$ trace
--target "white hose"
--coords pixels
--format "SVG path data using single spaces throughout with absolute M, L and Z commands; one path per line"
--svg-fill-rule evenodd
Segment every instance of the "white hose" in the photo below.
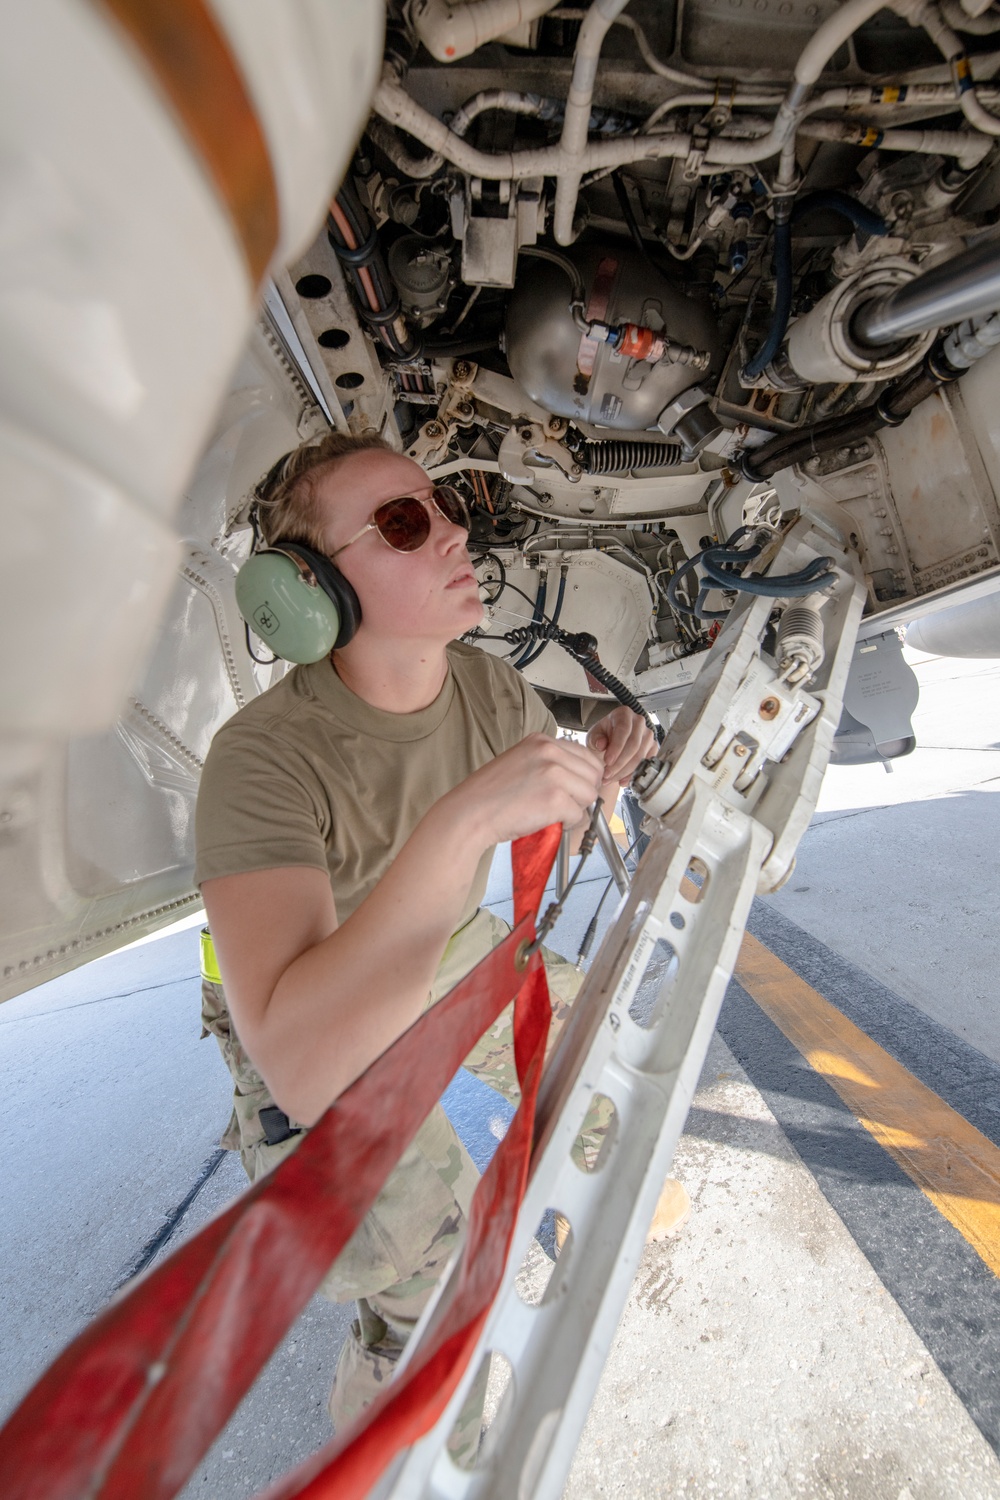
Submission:
M 725 143 L 722 137 L 710 142 L 705 157 L 706 162 L 731 166 L 752 164 L 781 153 L 778 187 L 787 190 L 793 188 L 795 131 L 805 107 L 809 93 L 836 52 L 858 28 L 884 7 L 884 0 L 847 0 L 817 31 L 805 46 L 796 64 L 792 85 L 781 102 L 773 126 L 763 137 L 747 142 Z M 896 8 L 906 13 L 921 0 L 896 0 Z
M 632 33 L 641 56 L 648 69 L 656 75 L 685 87 L 706 87 L 710 81 L 698 75 L 679 70 L 661 62 L 655 55 L 643 29 L 632 17 L 619 14 L 613 23 L 628 29 Z M 587 14 L 586 8 L 560 7 L 552 13 L 554 18 L 570 20 L 584 20 Z
M 408 152 L 394 130 L 381 119 L 377 118 L 369 121 L 367 132 L 370 138 L 404 174 L 417 180 L 424 180 L 434 176 L 444 163 L 444 157 L 437 153 L 431 153 L 423 157 L 415 157 Z
M 499 110 L 531 117 L 538 117 L 546 102 L 539 96 L 503 89 L 482 90 L 457 111 L 452 119 L 450 128 L 454 134 L 464 138 L 473 122 L 480 114 L 492 110 Z
M 969 15 L 964 9 L 959 0 L 941 0 L 941 10 L 946 21 L 958 31 L 977 36 L 990 35 L 1000 31 L 1000 16 L 992 5 L 984 12 L 975 16 Z
M 848 0 L 818 30 L 805 47 L 796 65 L 793 85 L 781 103 L 772 128 L 764 138 L 747 142 L 724 143 L 720 138 L 709 143 L 704 160 L 713 164 L 748 165 L 782 152 L 779 184 L 792 187 L 795 126 L 807 95 L 836 51 L 858 27 L 882 9 L 884 0 Z M 561 144 L 565 166 L 557 181 L 553 228 L 554 238 L 562 245 L 572 244 L 574 217 L 581 178 L 586 168 L 582 165 L 597 66 L 604 36 L 628 0 L 595 0 L 582 24 L 574 60 L 574 67 Z M 906 5 L 917 0 L 903 0 Z
M 567 101 L 560 147 L 564 168 L 557 181 L 553 220 L 553 235 L 558 244 L 565 246 L 574 241 L 573 223 L 580 183 L 585 167 L 581 164 L 587 147 L 588 130 L 598 63 L 604 40 L 612 24 L 629 0 L 593 0 L 580 29 L 575 50 L 572 77 Z
M 964 321 L 953 329 L 947 338 L 943 351 L 945 359 L 954 369 L 967 369 L 991 349 L 1000 345 L 1000 311 Z
M 373 111 L 384 120 L 404 130 L 440 157 L 470 176 L 493 181 L 517 181 L 540 176 L 560 177 L 567 167 L 561 145 L 502 153 L 486 153 L 473 147 L 415 101 L 401 87 L 394 73 L 387 69 L 373 99 Z M 639 161 L 688 157 L 692 146 L 691 135 L 678 133 L 631 136 L 588 143 L 581 155 L 572 161 L 572 173 L 607 172 Z M 774 127 L 748 139 L 716 138 L 708 142 L 703 169 L 707 174 L 721 167 L 753 164 L 773 153 Z M 970 159 L 975 150 L 974 139 L 958 132 L 938 132 L 947 146 L 959 148 Z M 913 132 L 914 136 L 930 136 L 930 132 Z M 856 133 L 856 128 L 845 124 L 844 129 Z M 424 170 L 434 160 L 428 157 Z
M 658 106 L 642 124 L 642 133 L 651 133 L 668 114 L 682 108 L 695 107 L 709 107 L 722 104 L 718 90 L 705 90 L 675 95 Z M 726 108 L 775 106 L 780 103 L 783 96 L 779 91 L 754 90 L 735 94 L 731 99 L 724 98 Z M 864 90 L 866 100 L 870 100 L 870 90 Z
M 866 142 L 864 128 L 844 122 L 807 120 L 800 124 L 798 133 L 807 138 L 831 141 L 843 141 L 893 151 L 938 155 L 954 158 L 962 169 L 968 170 L 977 165 L 992 148 L 989 140 L 977 133 L 939 130 L 902 130 L 890 129 L 875 131 L 876 140 Z
M 562 145 L 501 153 L 488 153 L 478 150 L 451 131 L 443 122 L 416 103 L 401 87 L 393 71 L 387 68 L 373 99 L 373 111 L 383 119 L 401 128 L 467 175 L 493 181 L 502 180 L 518 181 L 537 176 L 558 176 L 566 169 Z M 690 136 L 677 135 L 631 136 L 590 143 L 572 166 L 581 172 L 606 171 L 637 161 L 686 156 L 690 149 Z
M 922 3 L 909 14 L 912 23 L 921 25 L 938 48 L 951 68 L 959 105 L 966 118 L 973 127 L 990 136 L 1000 136 L 1000 118 L 991 114 L 982 104 L 972 83 L 971 69 L 964 45 L 957 34 L 945 21 L 938 6 L 932 3 Z
M 880 91 L 866 86 L 845 86 L 829 88 L 812 96 L 802 109 L 801 118 L 828 109 L 870 112 L 873 107 L 891 107 L 902 112 L 951 105 L 955 103 L 955 91 L 951 84 L 908 84 L 902 98 L 883 101 L 874 96 Z M 731 97 L 721 96 L 717 89 L 677 94 L 660 104 L 643 123 L 642 132 L 653 132 L 666 116 L 678 109 L 689 107 L 703 107 L 724 104 L 729 109 L 759 108 L 778 105 L 784 95 L 773 90 L 737 90 Z M 985 84 L 976 89 L 980 97 L 1000 99 L 1000 92 L 994 84 Z
M 846 43 L 856 30 L 885 7 L 886 0 L 846 0 L 818 29 L 803 49 L 796 64 L 794 74 L 795 84 L 809 90 L 818 80 L 831 59 L 839 48 Z M 892 9 L 901 10 L 901 6 L 893 5 Z
M 520 25 L 537 19 L 553 8 L 557 0 L 470 0 L 466 3 L 455 3 L 451 0 L 421 0 L 410 7 L 410 21 L 423 46 L 441 63 L 450 63 L 467 56 L 485 44 L 516 29 Z
M 689 157 L 693 146 L 690 134 L 650 134 L 589 143 L 588 132 L 597 67 L 604 38 L 628 0 L 594 0 L 581 26 L 560 145 L 506 153 L 486 153 L 475 149 L 412 99 L 401 87 L 394 72 L 387 68 L 373 101 L 374 113 L 400 127 L 468 175 L 489 180 L 517 180 L 550 175 L 557 180 L 554 232 L 558 244 L 573 243 L 573 221 L 581 178 L 585 173 L 610 171 L 637 161 Z M 795 66 L 794 80 L 767 132 L 742 141 L 719 136 L 707 142 L 701 170 L 755 164 L 782 152 L 779 180 L 791 175 L 793 142 L 801 120 L 815 109 L 873 101 L 867 90 L 833 89 L 807 104 L 807 97 L 831 58 L 855 30 L 882 8 L 881 0 L 848 0 L 811 37 Z M 964 57 L 960 41 L 926 0 L 891 0 L 894 11 L 925 27 L 942 52 L 954 47 Z M 1000 135 L 1000 120 L 985 109 L 972 88 L 961 96 L 961 106 L 970 123 L 988 135 Z M 907 91 L 907 104 L 939 103 L 944 96 L 938 86 L 915 85 Z M 434 0 L 430 8 L 447 9 L 449 16 L 475 12 L 482 18 L 487 0 L 450 10 L 443 0 Z M 948 144 L 961 146 L 961 160 L 971 160 L 975 150 L 963 134 L 941 132 Z M 496 20 L 502 0 L 488 0 L 489 12 Z M 915 131 L 914 136 L 926 141 L 932 133 Z M 504 27 L 510 25 L 510 5 L 506 5 Z M 537 13 L 553 9 L 548 3 Z

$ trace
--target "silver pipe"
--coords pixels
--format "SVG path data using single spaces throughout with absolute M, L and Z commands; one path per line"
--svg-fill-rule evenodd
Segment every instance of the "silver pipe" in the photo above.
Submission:
M 861 307 L 851 321 L 851 334 L 861 343 L 873 348 L 889 345 L 920 333 L 957 323 L 967 318 L 1000 309 L 1000 241 L 991 241 L 977 246 L 926 272 L 886 295 L 874 299 Z
M 621 851 L 610 828 L 607 818 L 602 811 L 599 816 L 597 824 L 598 840 L 611 874 L 619 891 L 623 894 L 627 892 L 631 884 L 631 879 Z
M 557 854 L 555 885 L 555 894 L 558 901 L 562 900 L 569 883 L 569 878 L 572 834 L 570 829 L 564 828 Z

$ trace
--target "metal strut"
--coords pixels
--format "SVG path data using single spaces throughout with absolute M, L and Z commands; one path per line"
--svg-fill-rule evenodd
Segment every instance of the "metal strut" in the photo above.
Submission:
M 650 844 L 591 967 L 541 1084 L 530 1177 L 503 1284 L 462 1382 L 437 1426 L 397 1460 L 370 1495 L 390 1500 L 558 1500 L 639 1260 L 651 1218 L 686 1118 L 755 893 L 777 890 L 792 871 L 796 846 L 814 810 L 837 724 L 864 599 L 860 567 L 832 509 L 809 509 L 778 533 L 757 564 L 778 574 L 797 573 L 821 556 L 831 558 L 832 582 L 809 599 L 822 621 L 824 659 L 792 674 L 762 649 L 778 600 L 743 594 L 729 615 L 658 756 L 641 767 L 632 786 L 655 825 Z M 489 1350 L 505 1355 L 514 1375 L 472 1470 L 457 1469 L 446 1451 L 447 1439 L 482 1359 Z M 539 1307 L 525 1305 L 514 1286 L 516 1273 L 536 1228 L 549 1208 L 558 1211 L 571 1227 Z M 593 1172 L 582 1172 L 570 1154 L 596 1093 L 611 1099 L 616 1114 Z M 443 1286 L 407 1352 L 408 1360 L 433 1330 Z

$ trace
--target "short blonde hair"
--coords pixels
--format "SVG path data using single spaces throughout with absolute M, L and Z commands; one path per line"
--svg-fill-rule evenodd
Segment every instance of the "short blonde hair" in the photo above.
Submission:
M 273 546 L 282 540 L 295 540 L 321 551 L 324 544 L 323 530 L 316 498 L 318 483 L 342 461 L 355 453 L 369 451 L 395 452 L 380 435 L 371 430 L 358 436 L 333 430 L 319 440 L 306 443 L 284 456 L 257 485 L 255 504 L 258 528 L 266 545 Z

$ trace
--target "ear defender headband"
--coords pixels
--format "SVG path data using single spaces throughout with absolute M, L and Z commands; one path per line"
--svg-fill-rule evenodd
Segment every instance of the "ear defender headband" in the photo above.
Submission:
M 245 622 L 276 656 L 295 664 L 308 664 L 321 660 L 333 650 L 344 646 L 354 637 L 361 620 L 361 606 L 354 588 L 329 559 L 301 542 L 283 540 L 272 548 L 258 546 L 239 570 L 235 584 L 236 603 Z M 257 490 L 263 496 L 274 483 L 282 481 L 288 454 L 272 469 Z M 252 516 L 256 540 L 261 541 L 256 516 Z

